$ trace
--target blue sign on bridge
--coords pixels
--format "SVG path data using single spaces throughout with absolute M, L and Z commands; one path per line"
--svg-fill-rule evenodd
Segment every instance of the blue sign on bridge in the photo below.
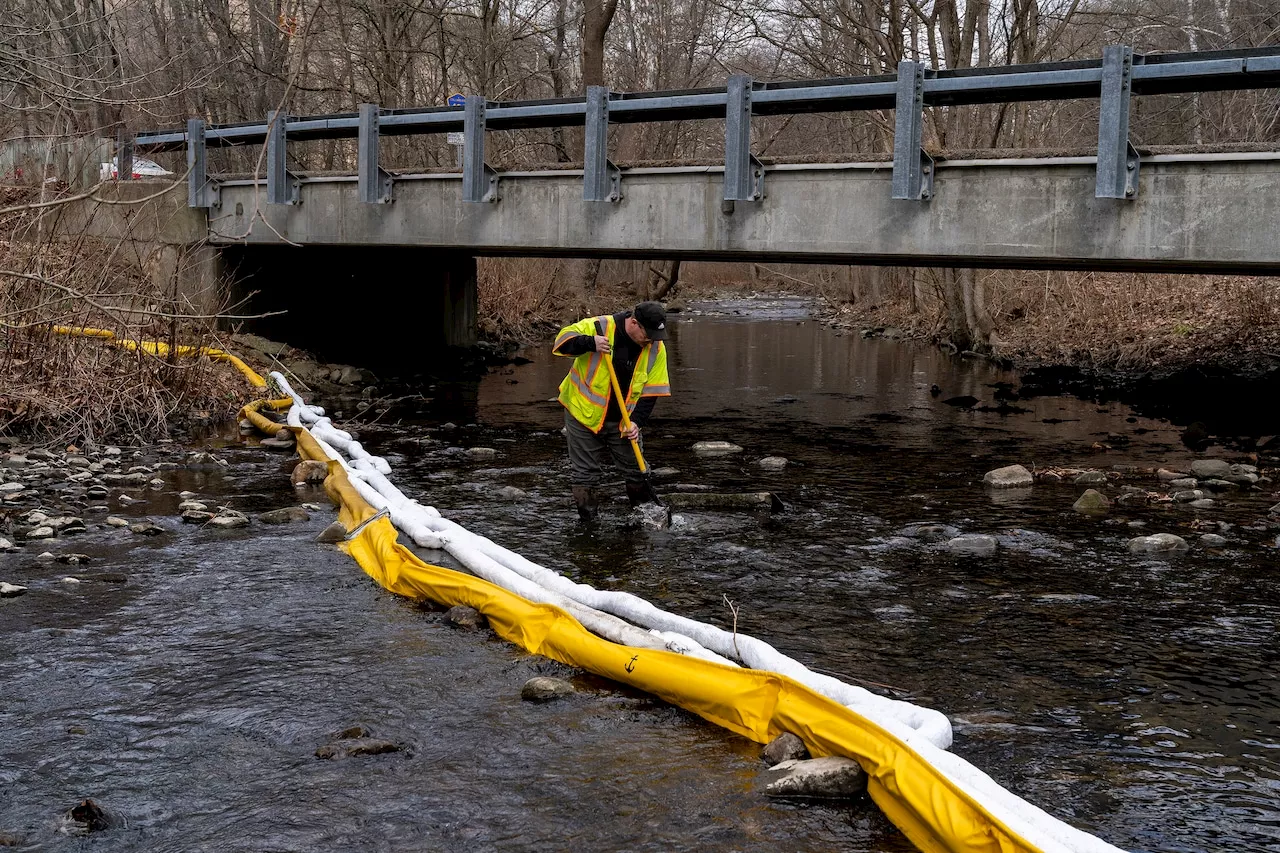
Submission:
M 447 98 L 447 105 L 451 107 L 464 107 L 466 102 L 465 95 L 455 93 Z

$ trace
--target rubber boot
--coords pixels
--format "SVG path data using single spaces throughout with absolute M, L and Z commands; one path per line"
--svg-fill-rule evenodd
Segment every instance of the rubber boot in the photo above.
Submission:
M 629 481 L 625 483 L 626 494 L 631 507 L 634 508 L 650 500 L 650 488 L 645 482 L 631 482 Z
M 594 521 L 598 514 L 598 494 L 594 488 L 586 486 L 574 485 L 572 489 L 572 495 L 581 521 Z

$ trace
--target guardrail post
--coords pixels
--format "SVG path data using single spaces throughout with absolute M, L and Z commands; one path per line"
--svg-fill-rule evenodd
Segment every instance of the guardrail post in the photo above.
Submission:
M 1123 44 L 1104 47 L 1100 96 L 1099 135 L 1095 197 L 1100 198 L 1132 199 L 1137 196 L 1140 156 L 1129 140 L 1130 105 L 1134 59 L 1133 49 Z
M 587 201 L 601 201 L 616 202 L 621 200 L 620 169 L 608 159 L 608 127 L 609 91 L 605 86 L 588 86 L 586 103 L 584 149 L 584 175 L 583 198 Z
M 116 180 L 132 180 L 134 153 L 134 137 L 124 127 L 117 128 L 116 153 Z
M 725 119 L 725 166 L 723 200 L 728 203 L 740 201 L 760 201 L 764 196 L 764 166 L 751 152 L 751 107 L 752 77 L 745 75 L 733 75 L 728 79 Z
M 379 165 L 380 148 L 379 125 L 380 112 L 378 104 L 362 103 L 359 107 L 358 146 L 358 196 L 363 203 L 383 204 L 392 202 L 393 176 Z
M 211 208 L 220 206 L 219 184 L 207 176 L 207 151 L 205 137 L 205 123 L 203 119 L 190 118 L 187 122 L 188 206 L 194 208 Z
M 496 172 L 485 163 L 485 125 L 486 99 L 480 96 L 470 97 L 466 99 L 464 112 L 463 193 L 463 200 L 467 202 L 496 202 L 498 198 L 498 177 Z
M 286 158 L 287 148 L 287 114 L 282 110 L 273 110 L 268 112 L 267 123 L 268 127 L 266 160 L 267 202 L 271 204 L 281 204 L 294 205 L 300 203 L 300 190 L 298 178 L 288 171 Z
M 893 167 L 891 189 L 893 199 L 908 200 L 930 200 L 934 193 L 934 161 L 922 148 L 924 115 L 923 105 L 924 64 L 906 60 L 899 62 L 897 83 Z

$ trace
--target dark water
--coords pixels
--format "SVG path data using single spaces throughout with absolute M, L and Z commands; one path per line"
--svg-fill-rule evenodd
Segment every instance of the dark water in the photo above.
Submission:
M 645 437 L 652 464 L 680 469 L 676 482 L 776 491 L 789 506 L 785 514 L 689 513 L 669 532 L 627 530 L 619 503 L 589 532 L 572 522 L 555 390 L 568 362 L 532 352 L 534 363 L 495 371 L 477 386 L 440 387 L 428 416 L 383 413 L 360 429 L 365 445 L 388 456 L 405 491 L 531 558 L 601 587 L 628 589 L 685 615 L 730 625 L 725 596 L 739 608 L 738 625 L 821 671 L 894 687 L 894 694 L 947 712 L 957 728 L 954 750 L 1030 801 L 1126 849 L 1149 851 L 1280 850 L 1280 679 L 1275 675 L 1280 591 L 1273 531 L 1251 528 L 1275 500 L 1266 492 L 1238 494 L 1203 512 L 1176 506 L 1117 508 L 1105 519 L 1080 518 L 1069 509 L 1080 487 L 1042 484 L 1025 494 L 984 493 L 981 474 L 1003 464 L 1088 467 L 1172 464 L 1191 459 L 1172 426 L 1067 397 L 1018 401 L 1022 414 L 956 410 L 938 400 L 967 393 L 993 404 L 991 384 L 1017 377 L 903 344 L 835 336 L 786 304 L 740 303 L 673 323 L 673 399 L 662 401 Z M 493 639 L 448 629 L 434 610 L 384 594 L 347 558 L 310 541 L 333 514 L 326 509 L 306 525 L 219 533 L 184 527 L 151 541 L 99 529 L 74 540 L 74 550 L 103 556 L 90 570 L 126 572 L 127 584 L 57 582 L 76 568 L 35 562 L 36 548 L 0 557 L 0 577 L 33 589 L 0 605 L 0 830 L 23 836 L 30 850 L 808 850 L 899 851 L 910 847 L 871 805 L 812 806 L 769 803 L 752 791 L 758 747 L 680 711 L 591 678 L 578 677 L 579 697 L 543 707 L 520 702 L 519 687 L 531 675 L 558 668 Z M 169 474 L 170 483 L 255 511 L 295 502 L 284 459 L 230 447 L 228 474 Z M 330 763 L 312 757 L 331 732 L 358 723 L 409 747 L 404 753 Z M 921 520 L 1000 537 L 996 557 L 963 558 L 901 532 Z M 57 813 L 89 795 L 127 816 L 130 826 L 84 840 L 58 833 Z M 1194 544 L 1191 553 L 1165 560 L 1129 556 L 1124 542 L 1140 532 L 1178 532 Z M 698 458 L 689 447 L 701 439 L 728 439 L 746 448 L 740 457 Z M 1219 554 L 1195 545 L 1200 527 L 1226 520 L 1231 544 Z M 156 495 L 129 511 L 163 519 L 177 498 Z M 793 461 L 784 471 L 764 471 L 751 463 L 769 454 Z M 478 463 L 457 449 L 495 447 L 499 458 Z M 527 491 L 523 501 L 495 497 L 504 484 Z

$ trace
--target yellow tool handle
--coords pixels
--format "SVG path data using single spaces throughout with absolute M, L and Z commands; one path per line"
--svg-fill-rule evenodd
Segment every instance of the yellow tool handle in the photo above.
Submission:
M 613 391 L 618 401 L 621 418 L 620 424 L 622 432 L 628 431 L 631 424 L 625 400 L 621 392 L 619 383 L 613 366 L 611 353 L 603 353 L 604 360 L 610 379 Z M 641 473 L 647 473 L 648 468 L 637 440 L 631 439 L 631 444 Z

